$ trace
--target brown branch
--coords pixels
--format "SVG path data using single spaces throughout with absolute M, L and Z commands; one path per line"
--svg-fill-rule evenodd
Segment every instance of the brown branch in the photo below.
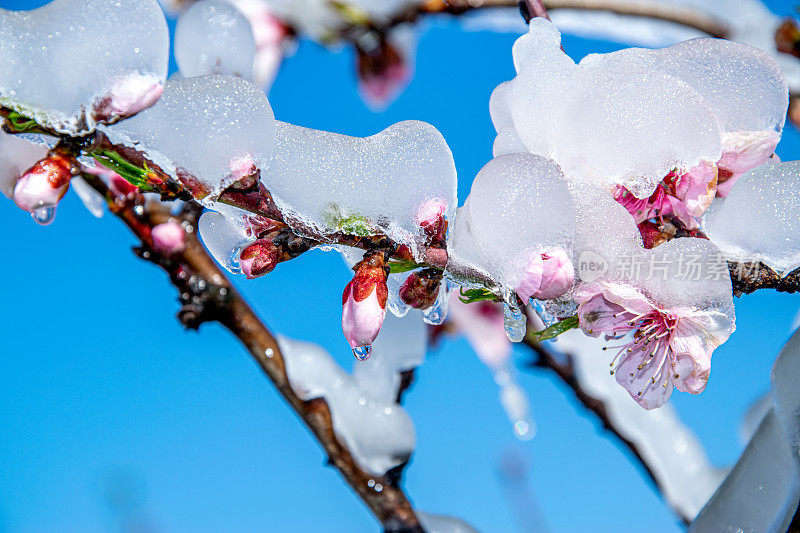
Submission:
M 636 460 L 660 494 L 664 493 L 663 489 L 651 468 L 638 449 L 636 444 L 620 433 L 612 422 L 603 401 L 592 396 L 583 389 L 575 373 L 572 357 L 569 353 L 554 353 L 550 351 L 533 337 L 529 331 L 522 343 L 526 345 L 536 353 L 535 361 L 528 363 L 528 367 L 546 370 L 554 373 L 574 394 L 577 400 L 600 421 L 604 430 L 614 435 Z M 684 524 L 689 524 L 693 518 L 682 515 L 677 509 L 673 508 Z
M 105 198 L 112 213 L 122 220 L 142 244 L 135 250 L 139 256 L 163 268 L 180 294 L 181 309 L 177 317 L 188 328 L 196 329 L 205 322 L 217 321 L 241 341 L 261 369 L 313 433 L 329 457 L 329 461 L 364 502 L 388 532 L 417 533 L 423 531 L 411 504 L 399 484 L 400 467 L 382 476 L 372 476 L 357 465 L 348 449 L 337 437 L 333 429 L 330 409 L 324 399 L 318 398 L 306 401 L 300 398 L 290 386 L 281 352 L 276 340 L 209 255 L 197 237 L 196 224 L 201 208 L 193 201 L 188 202 L 180 214 L 174 216 L 163 204 L 156 202 L 145 203 L 142 195 L 136 194 L 124 199 L 115 198 L 102 181 L 87 174 L 84 178 Z M 169 221 L 181 222 L 186 230 L 186 247 L 182 252 L 172 255 L 159 254 L 154 248 L 151 233 L 153 226 Z

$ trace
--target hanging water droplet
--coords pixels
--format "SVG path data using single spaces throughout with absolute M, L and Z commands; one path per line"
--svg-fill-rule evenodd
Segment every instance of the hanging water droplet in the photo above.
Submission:
M 536 431 L 536 427 L 530 415 L 530 410 L 529 401 L 527 395 L 519 385 L 512 379 L 500 388 L 500 400 L 501 404 L 513 426 L 513 430 L 516 437 L 521 440 L 531 440 L 535 435 Z
M 56 206 L 47 206 L 38 208 L 31 212 L 31 216 L 36 223 L 40 225 L 44 226 L 48 225 L 52 223 L 55 217 L 56 211 Z
M 527 320 L 525 315 L 518 307 L 509 305 L 508 303 L 504 303 L 504 325 L 505 331 L 509 339 L 513 342 L 521 342 L 525 336 Z
M 535 427 L 532 427 L 531 423 L 525 420 L 518 420 L 514 425 L 514 433 L 516 437 L 520 440 L 527 441 L 532 439 L 535 435 Z
M 351 349 L 354 355 L 359 361 L 366 361 L 370 357 L 372 349 L 372 345 L 362 346 Z
M 450 289 L 448 285 L 448 280 L 443 280 L 440 286 L 437 298 L 433 305 L 423 311 L 423 321 L 428 324 L 433 325 L 440 325 L 445 322 L 448 310 L 448 302 Z

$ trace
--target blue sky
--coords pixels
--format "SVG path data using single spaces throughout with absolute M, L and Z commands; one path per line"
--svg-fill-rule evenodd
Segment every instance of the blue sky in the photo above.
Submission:
M 325 461 L 324 454 L 235 340 L 218 325 L 205 325 L 199 333 L 184 332 L 174 318 L 177 296 L 161 271 L 131 255 L 132 236 L 110 215 L 97 221 L 69 194 L 52 226 L 42 229 L 6 200 L 0 209 L 3 293 L 0 334 L 0 532 L 114 532 L 123 521 L 153 532 L 377 531 L 376 522 Z M 405 487 L 417 507 L 428 512 L 457 515 L 484 532 L 520 531 L 497 473 L 501 457 L 513 452 L 530 466 L 525 486 L 543 516 L 547 531 L 680 531 L 672 515 L 614 439 L 609 439 L 560 384 L 543 374 L 521 372 L 520 381 L 530 396 L 539 432 L 532 442 L 517 443 L 497 401 L 497 386 L 463 340 L 449 340 L 429 357 L 406 401 L 418 431 L 418 448 L 406 473 Z M 305 41 L 283 67 L 269 98 L 278 119 L 301 125 L 355 135 L 370 135 L 399 120 L 418 119 L 433 123 L 443 134 L 454 152 L 462 202 L 473 176 L 491 157 L 492 130 L 487 103 L 493 87 L 514 75 L 510 51 L 515 35 L 462 31 L 456 23 L 440 21 L 420 36 L 415 81 L 387 111 L 377 114 L 367 109 L 356 94 L 351 52 L 332 53 Z M 731 464 L 739 455 L 738 425 L 745 409 L 769 387 L 769 369 L 800 305 L 796 296 L 764 292 L 737 299 L 737 333 L 716 352 L 708 390 L 698 397 L 675 393 L 672 401 L 718 465 Z M 255 281 L 235 281 L 273 331 L 322 344 L 348 367 L 352 359 L 339 327 L 341 293 L 349 274 L 337 255 L 312 251 Z M 615 49 L 617 45 L 565 36 L 563 46 L 574 57 Z M 777 152 L 784 159 L 798 159 L 800 135 L 789 127 Z M 32 7 L 33 2 L 4 2 L 3 8 Z M 790 5 L 772 7 L 788 14 Z

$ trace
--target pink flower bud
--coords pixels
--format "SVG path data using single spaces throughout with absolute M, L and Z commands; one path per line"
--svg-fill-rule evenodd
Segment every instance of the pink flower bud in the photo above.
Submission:
M 433 198 L 425 201 L 420 205 L 414 218 L 414 222 L 420 227 L 431 242 L 440 242 L 444 240 L 446 229 L 446 223 L 444 216 L 447 206 L 447 201 L 440 198 Z
M 246 155 L 241 157 L 233 159 L 229 162 L 229 167 L 231 171 L 230 178 L 233 182 L 236 182 L 243 178 L 253 175 L 257 169 L 255 161 L 252 156 Z
M 151 233 L 155 250 L 165 254 L 169 255 L 181 252 L 185 247 L 186 234 L 182 226 L 175 222 L 168 222 L 157 225 L 153 228 Z
M 549 299 L 558 297 L 564 294 L 572 287 L 574 279 L 574 267 L 567 253 L 562 248 L 553 248 L 542 254 L 543 265 L 543 269 L 540 288 L 535 292 L 533 296 L 538 299 Z
M 53 154 L 38 162 L 21 177 L 16 184 L 13 194 L 13 200 L 21 209 L 31 212 L 42 207 L 55 206 L 66 193 L 69 187 L 69 183 L 73 174 L 71 160 L 59 154 Z
M 265 239 L 260 239 L 247 246 L 240 254 L 240 267 L 242 271 L 248 279 L 253 279 L 264 275 L 272 271 L 278 263 L 278 250 L 276 246 L 272 241 Z
M 541 287 L 543 271 L 544 268 L 542 254 L 534 251 L 531 255 L 520 280 L 517 284 L 516 291 L 519 297 L 526 303 Z
M 154 105 L 160 97 L 163 91 L 163 84 L 156 76 L 135 74 L 120 79 L 104 96 L 97 99 L 93 107 L 93 117 L 99 121 L 114 121 L 118 119 L 131 116 Z
M 85 172 L 101 178 L 115 196 L 120 197 L 126 197 L 139 189 L 123 178 L 116 172 L 97 163 L 91 164 L 82 165 L 81 170 Z
M 424 269 L 420 273 L 411 273 L 400 288 L 399 295 L 402 301 L 407 304 L 416 309 L 426 309 L 430 307 L 435 303 L 439 293 L 439 287 L 442 279 L 441 272 L 431 269 Z
M 369 50 L 358 49 L 358 55 L 357 70 L 360 88 L 365 99 L 370 105 L 380 108 L 385 106 L 400 90 L 407 82 L 410 76 L 407 62 L 394 47 L 384 40 L 376 46 Z
M 384 320 L 388 289 L 386 283 L 387 274 L 382 254 L 373 254 L 363 260 L 354 267 L 356 274 L 344 289 L 342 300 L 343 305 L 342 322 L 343 333 L 358 359 L 367 359 L 371 350 L 371 346 L 378 334 Z

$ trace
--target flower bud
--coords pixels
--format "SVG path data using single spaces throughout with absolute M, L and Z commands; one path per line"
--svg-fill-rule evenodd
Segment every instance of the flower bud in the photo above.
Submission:
M 239 263 L 242 273 L 244 273 L 248 279 L 253 279 L 271 272 L 277 264 L 278 260 L 278 250 L 275 244 L 270 240 L 260 238 L 242 250 Z
M 538 299 L 549 299 L 558 297 L 564 294 L 572 287 L 574 279 L 574 267 L 567 253 L 562 248 L 553 248 L 542 254 L 543 268 L 540 288 L 532 295 Z
M 439 198 L 433 198 L 427 200 L 420 205 L 414 218 L 415 223 L 420 226 L 426 236 L 429 238 L 430 242 L 440 242 L 444 240 L 446 229 L 446 223 L 444 216 L 447 206 L 446 200 Z
M 411 273 L 400 288 L 399 295 L 402 301 L 407 304 L 416 309 L 426 309 L 430 307 L 435 303 L 438 296 L 442 276 L 440 271 L 432 269 L 425 269 L 417 273 Z
M 523 302 L 527 302 L 541 287 L 543 271 L 544 268 L 543 263 L 542 254 L 538 252 L 534 252 L 530 257 L 520 280 L 517 284 L 516 291 Z
M 69 187 L 69 183 L 73 174 L 71 160 L 59 154 L 53 154 L 38 162 L 30 169 L 23 174 L 16 184 L 13 195 L 13 200 L 21 209 L 31 212 L 39 208 L 55 206 L 66 193 Z
M 175 222 L 168 222 L 154 226 L 151 232 L 154 248 L 157 251 L 169 255 L 181 252 L 185 247 L 186 234 L 182 226 Z
M 386 282 L 387 275 L 383 254 L 378 253 L 367 256 L 354 267 L 355 275 L 345 288 L 342 299 L 343 306 L 342 321 L 342 326 L 345 337 L 351 346 L 356 357 L 362 360 L 368 358 L 371 351 L 371 346 L 378 334 L 384 319 L 388 290 Z
M 357 60 L 357 72 L 359 80 L 359 86 L 366 101 L 374 107 L 384 107 L 399 91 L 407 82 L 410 76 L 408 66 L 405 59 L 394 47 L 383 39 L 377 44 L 369 49 L 357 48 L 358 55 Z
M 131 116 L 154 105 L 160 97 L 163 91 L 163 85 L 157 77 L 146 75 L 137 74 L 122 78 L 111 88 L 107 94 L 94 103 L 92 114 L 97 121 L 114 121 L 118 119 Z

